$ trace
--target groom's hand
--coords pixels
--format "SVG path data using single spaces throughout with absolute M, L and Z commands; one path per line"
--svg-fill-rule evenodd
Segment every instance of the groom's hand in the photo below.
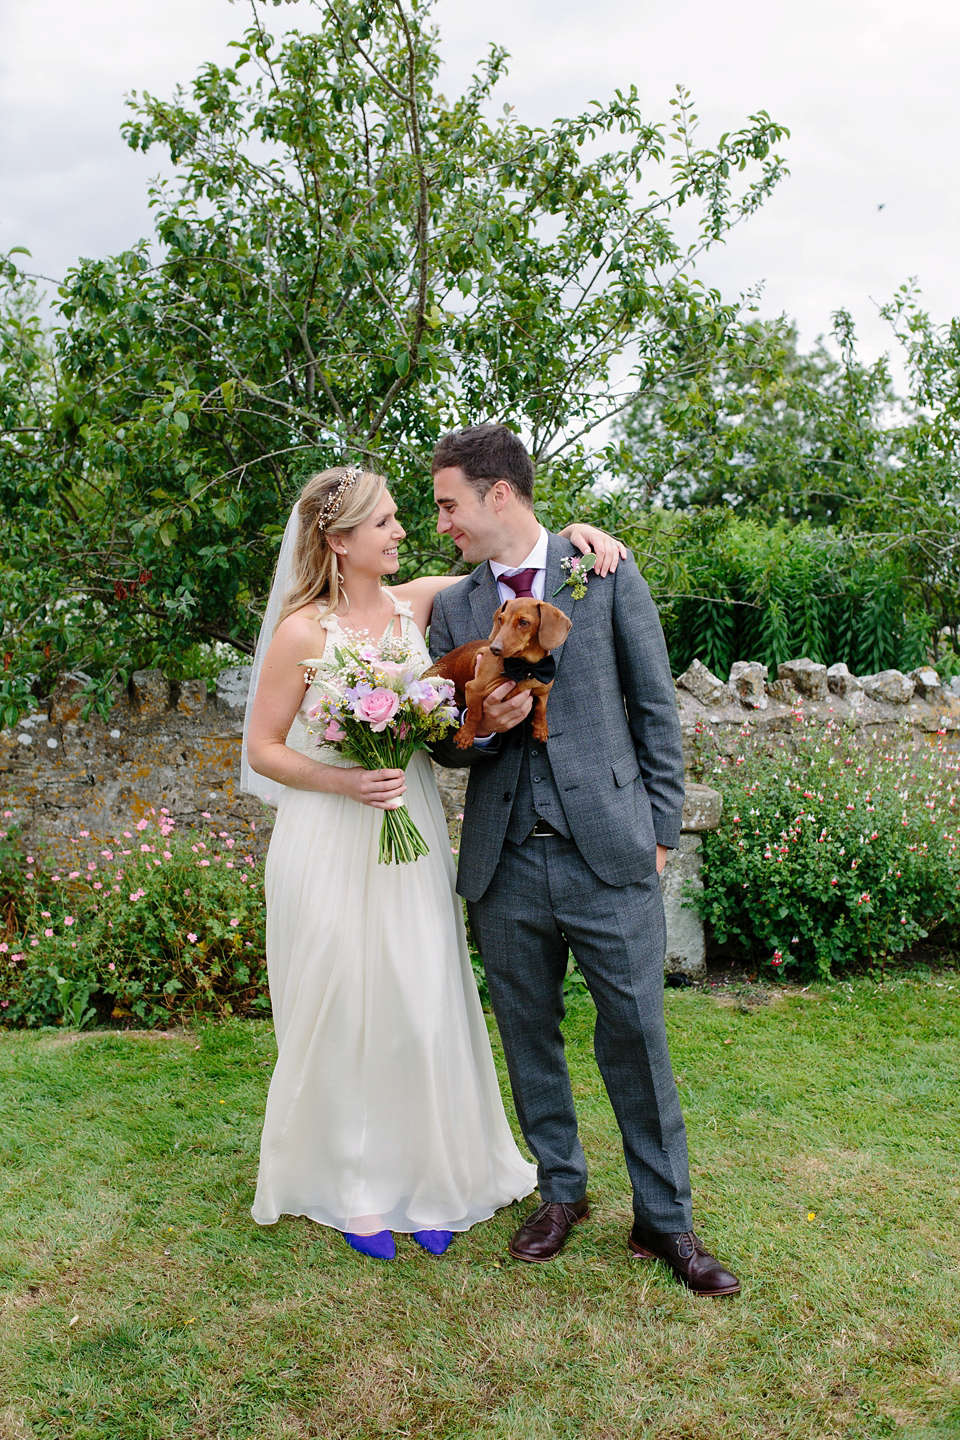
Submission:
M 507 681 L 492 692 L 486 699 L 483 706 L 483 717 L 476 733 L 478 738 L 484 738 L 496 733 L 504 733 L 514 728 L 522 722 L 530 712 L 532 705 L 532 694 L 528 691 L 520 691 L 505 698 L 514 687 L 512 681 Z

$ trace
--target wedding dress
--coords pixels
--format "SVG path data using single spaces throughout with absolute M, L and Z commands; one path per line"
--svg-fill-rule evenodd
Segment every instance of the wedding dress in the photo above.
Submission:
M 446 824 L 429 758 L 417 752 L 406 772 L 406 804 L 430 851 L 410 865 L 377 863 L 382 812 L 340 795 L 284 789 L 266 863 L 267 957 L 278 1053 L 267 1104 L 253 1217 L 260 1224 L 271 1225 L 283 1214 L 302 1215 L 345 1232 L 363 1218 L 363 1229 L 462 1231 L 533 1190 L 536 1168 L 520 1156 L 505 1117 L 485 1023 L 470 965 Z M 305 712 L 318 698 L 310 686 L 285 743 L 333 766 L 351 763 L 307 733 Z M 428 654 L 409 607 L 388 591 L 409 647 L 429 665 Z M 331 647 L 343 632 L 335 616 L 322 621 Z

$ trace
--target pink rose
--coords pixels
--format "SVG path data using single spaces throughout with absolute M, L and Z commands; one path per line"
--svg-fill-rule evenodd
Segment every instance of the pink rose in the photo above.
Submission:
M 355 716 L 369 724 L 374 732 L 382 732 L 399 709 L 400 698 L 394 691 L 382 688 L 377 688 L 367 694 L 360 696 L 353 707 Z
M 346 738 L 346 733 L 336 718 L 331 719 L 324 732 L 324 736 L 325 740 L 332 743 L 341 741 Z

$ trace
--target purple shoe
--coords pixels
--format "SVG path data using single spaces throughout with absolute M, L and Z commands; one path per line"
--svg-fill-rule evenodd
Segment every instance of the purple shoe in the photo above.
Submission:
M 388 1260 L 395 1259 L 395 1247 L 392 1233 L 388 1229 L 370 1234 L 361 1235 L 344 1232 L 344 1238 L 347 1244 L 356 1251 L 369 1257 Z
M 420 1230 L 413 1233 L 412 1238 L 423 1248 L 430 1253 L 436 1255 L 441 1255 L 448 1249 L 454 1238 L 453 1232 L 445 1230 Z

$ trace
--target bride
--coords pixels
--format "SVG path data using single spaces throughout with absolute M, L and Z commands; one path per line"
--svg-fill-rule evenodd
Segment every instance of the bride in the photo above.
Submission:
M 265 870 L 268 972 L 278 1054 L 267 1101 L 253 1219 L 270 1226 L 283 1214 L 302 1215 L 341 1231 L 352 1248 L 376 1258 L 394 1258 L 393 1232 L 407 1232 L 430 1253 L 441 1254 L 454 1236 L 535 1188 L 535 1167 L 520 1156 L 504 1114 L 484 1019 L 471 970 L 445 819 L 428 755 L 418 751 L 406 771 L 360 769 L 308 734 L 306 712 L 318 698 L 304 682 L 303 661 L 318 659 L 343 636 L 394 634 L 428 667 L 424 638 L 436 593 L 457 577 L 425 577 L 387 589 L 380 581 L 399 569 L 398 546 L 405 536 L 383 477 L 356 467 L 326 470 L 306 483 L 288 523 L 254 666 L 244 742 L 243 787 L 279 805 Z M 378 864 L 380 814 L 403 798 L 430 852 L 411 864 Z M 617 547 L 602 532 L 576 525 L 565 532 L 581 550 L 598 549 L 598 571 L 616 565 Z

